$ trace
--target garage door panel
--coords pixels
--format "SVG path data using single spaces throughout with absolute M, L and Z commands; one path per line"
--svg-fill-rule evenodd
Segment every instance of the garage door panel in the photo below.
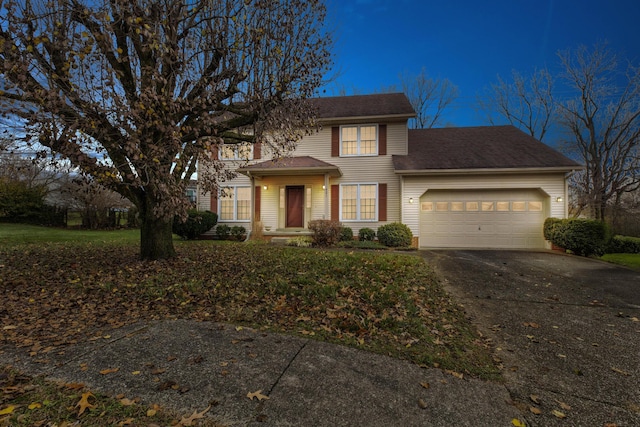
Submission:
M 544 248 L 542 229 L 544 218 L 545 197 L 536 189 L 513 189 L 509 190 L 428 191 L 421 199 L 421 206 L 433 206 L 433 210 L 420 209 L 420 238 L 422 247 L 458 247 L 481 248 L 485 247 L 506 248 Z

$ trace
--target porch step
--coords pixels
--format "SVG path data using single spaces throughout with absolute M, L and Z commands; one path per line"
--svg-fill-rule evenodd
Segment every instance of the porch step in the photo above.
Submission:
M 292 236 L 275 236 L 270 239 L 270 243 L 272 244 L 281 245 L 286 245 L 288 241 Z

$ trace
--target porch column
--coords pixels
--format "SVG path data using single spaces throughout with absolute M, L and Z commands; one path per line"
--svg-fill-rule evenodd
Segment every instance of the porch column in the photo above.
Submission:
M 326 172 L 324 175 L 324 192 L 323 190 L 324 196 L 324 214 L 323 218 L 326 219 L 330 218 L 329 211 L 329 200 L 328 196 L 329 188 L 329 176 Z
M 251 231 L 255 231 L 255 204 L 256 200 L 255 193 L 255 177 L 249 173 L 249 177 L 251 181 L 251 188 L 250 195 L 251 193 L 250 208 L 250 217 Z

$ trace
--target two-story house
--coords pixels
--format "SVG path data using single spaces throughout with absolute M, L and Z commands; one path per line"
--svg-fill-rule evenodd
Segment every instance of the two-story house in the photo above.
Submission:
M 219 224 L 242 225 L 248 230 L 260 226 L 266 237 L 304 233 L 309 221 L 315 219 L 334 219 L 352 228 L 355 234 L 364 227 L 376 230 L 380 225 L 391 222 L 401 222 L 409 226 L 414 235 L 414 244 L 419 247 L 545 248 L 542 226 L 546 216 L 565 217 L 567 213 L 567 175 L 581 166 L 544 144 L 511 126 L 409 130 L 406 122 L 416 114 L 405 95 L 397 94 L 332 97 L 314 99 L 322 126 L 320 131 L 303 139 L 288 157 L 272 159 L 257 145 L 222 147 L 218 157 L 240 172 L 219 195 L 200 197 L 199 207 L 217 212 Z

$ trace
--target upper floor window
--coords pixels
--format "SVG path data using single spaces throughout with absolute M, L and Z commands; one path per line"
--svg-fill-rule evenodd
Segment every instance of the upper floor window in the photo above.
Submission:
M 236 144 L 225 144 L 220 147 L 220 160 L 248 160 L 252 159 L 253 151 L 253 144 L 247 143 L 240 143 Z
M 378 155 L 378 127 L 375 125 L 360 125 L 358 126 L 345 126 L 341 127 L 341 156 L 361 156 Z

